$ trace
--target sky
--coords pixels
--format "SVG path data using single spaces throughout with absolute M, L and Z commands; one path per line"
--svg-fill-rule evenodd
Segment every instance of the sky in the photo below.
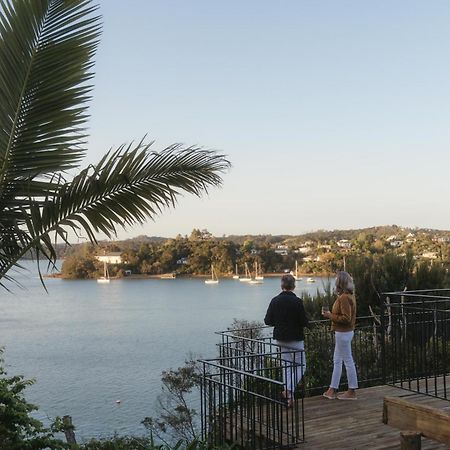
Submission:
M 205 228 L 217 236 L 236 234 L 297 234 L 320 229 L 344 229 L 393 224 L 409 227 L 450 229 L 449 186 L 450 151 L 450 3 L 446 0 L 415 1 L 367 0 L 229 0 L 225 1 L 199 0 L 98 0 L 103 20 L 103 32 L 96 58 L 94 89 L 90 112 L 88 153 L 83 165 L 97 162 L 109 148 L 147 136 L 159 150 L 176 142 L 213 149 L 226 154 L 233 165 L 220 188 L 213 188 L 201 199 L 190 196 L 180 198 L 178 205 L 153 221 L 117 232 L 120 239 L 146 234 L 170 237 Z

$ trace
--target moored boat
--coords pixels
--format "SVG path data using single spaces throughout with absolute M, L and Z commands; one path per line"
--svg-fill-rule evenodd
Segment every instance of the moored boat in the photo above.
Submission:
M 209 279 L 205 280 L 205 284 L 218 284 L 219 282 L 219 280 L 214 270 L 214 267 L 211 263 L 211 279 Z

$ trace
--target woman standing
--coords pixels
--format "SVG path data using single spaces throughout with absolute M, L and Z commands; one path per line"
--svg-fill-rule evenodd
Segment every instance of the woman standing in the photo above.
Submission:
M 336 290 L 338 294 L 338 298 L 334 303 L 331 311 L 324 311 L 321 315 L 332 320 L 331 330 L 335 332 L 335 347 L 333 360 L 334 364 L 332 377 L 329 389 L 322 395 L 328 399 L 353 400 L 357 399 L 355 391 L 358 387 L 357 375 L 355 365 L 352 354 L 351 344 L 354 333 L 356 318 L 356 300 L 354 294 L 354 283 L 352 278 L 347 272 L 338 271 L 336 281 Z M 343 362 L 345 366 L 348 383 L 348 390 L 344 393 L 337 396 L 336 393 L 339 387 Z

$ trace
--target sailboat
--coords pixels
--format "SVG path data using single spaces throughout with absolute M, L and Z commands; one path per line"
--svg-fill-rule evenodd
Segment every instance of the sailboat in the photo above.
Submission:
M 214 267 L 211 263 L 211 279 L 209 279 L 205 280 L 205 284 L 218 284 L 219 282 L 219 280 L 214 270 Z
M 262 284 L 263 282 L 264 277 L 260 276 L 258 276 L 258 264 L 255 260 L 255 278 L 250 280 L 249 283 L 252 284 Z
M 250 282 L 251 280 L 251 276 L 248 267 L 247 263 L 245 263 L 245 273 L 244 277 L 239 278 L 239 281 L 246 282 Z
M 233 279 L 239 279 L 238 266 L 236 263 L 235 268 L 235 276 L 234 274 Z
M 255 263 L 255 280 L 261 281 L 264 280 L 264 276 L 263 276 L 259 273 L 258 268 L 259 268 L 258 265 L 257 260 Z
M 107 266 L 107 263 L 108 262 L 104 261 L 104 275 L 96 280 L 98 281 L 96 282 L 101 283 L 108 283 L 110 282 L 110 278 L 109 273 Z
M 300 281 L 303 279 L 300 277 L 298 277 L 298 262 L 296 259 L 295 264 L 295 273 L 291 272 L 293 271 L 290 272 L 294 277 L 296 281 Z

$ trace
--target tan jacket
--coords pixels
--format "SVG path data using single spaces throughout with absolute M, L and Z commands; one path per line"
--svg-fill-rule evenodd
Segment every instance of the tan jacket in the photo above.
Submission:
M 332 324 L 331 325 L 331 330 L 333 331 L 346 332 L 355 330 L 356 314 L 356 300 L 354 295 L 345 293 L 340 295 L 334 303 L 332 308 L 331 315 Z

